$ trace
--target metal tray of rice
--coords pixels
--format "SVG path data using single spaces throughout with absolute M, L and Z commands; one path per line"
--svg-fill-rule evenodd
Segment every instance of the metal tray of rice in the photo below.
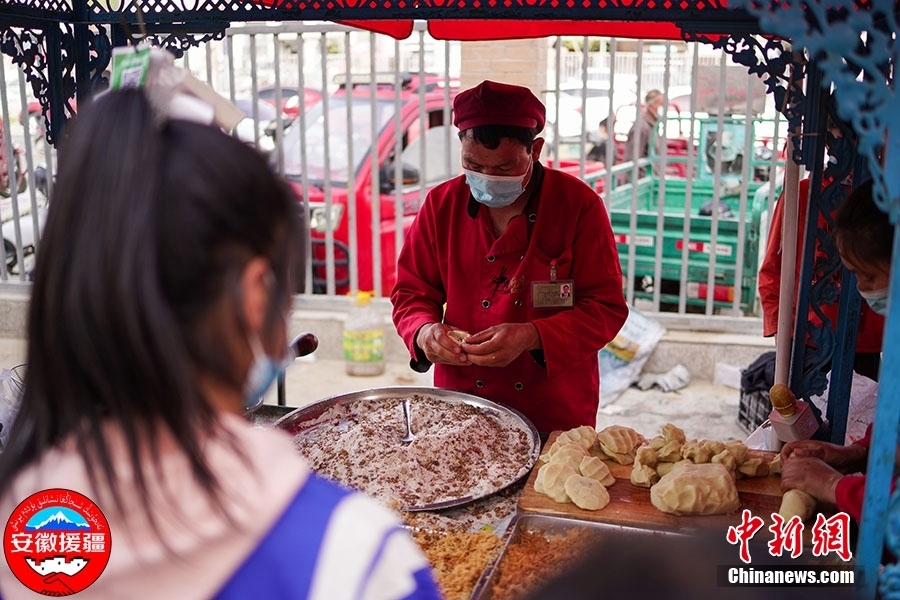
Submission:
M 491 495 L 526 477 L 539 457 L 540 440 L 535 426 L 519 412 L 473 395 L 438 388 L 420 387 L 387 387 L 367 390 L 335 396 L 299 409 L 279 419 L 275 424 L 294 436 L 295 447 L 319 475 L 376 497 L 397 509 L 408 511 L 438 510 L 462 505 Z M 400 442 L 406 431 L 402 405 L 404 398 L 409 398 L 414 440 L 407 445 Z

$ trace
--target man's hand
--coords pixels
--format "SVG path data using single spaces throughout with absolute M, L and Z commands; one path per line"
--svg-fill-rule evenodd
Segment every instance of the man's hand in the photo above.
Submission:
M 835 494 L 835 489 L 838 482 L 844 475 L 839 472 L 818 458 L 806 457 L 800 457 L 795 454 L 782 463 L 781 488 L 784 492 L 790 489 L 798 489 L 806 492 L 821 502 L 833 505 L 836 503 Z
M 842 473 L 852 473 L 862 470 L 865 466 L 867 451 L 865 447 L 859 444 L 852 444 L 848 446 L 843 446 L 826 442 L 811 440 L 802 440 L 788 443 L 781 450 L 781 460 L 784 465 L 790 458 L 813 458 L 818 459 Z
M 435 364 L 471 365 L 467 355 L 460 344 L 450 335 L 451 327 L 442 323 L 431 323 L 422 326 L 417 333 L 415 343 L 424 353 L 427 359 Z
M 480 332 L 470 335 L 462 346 L 471 364 L 492 367 L 505 367 L 512 363 L 522 352 L 541 348 L 541 341 L 536 326 L 530 323 L 506 323 L 494 326 Z

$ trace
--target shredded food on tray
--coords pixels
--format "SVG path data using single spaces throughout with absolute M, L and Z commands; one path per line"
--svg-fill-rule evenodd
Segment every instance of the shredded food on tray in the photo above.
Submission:
M 319 474 L 345 485 L 365 492 L 396 508 L 417 507 L 469 497 L 478 498 L 493 493 L 527 474 L 533 447 L 532 435 L 523 422 L 513 416 L 464 403 L 447 402 L 425 395 L 411 396 L 412 430 L 416 439 L 405 446 L 399 441 L 406 433 L 400 398 L 361 401 L 331 407 L 314 420 L 302 423 L 294 431 L 296 448 Z
M 512 600 L 525 597 L 541 583 L 563 571 L 588 550 L 594 539 L 587 530 L 573 529 L 563 533 L 546 534 L 540 531 L 522 531 L 514 535 L 496 566 L 489 597 L 493 599 Z
M 432 566 L 432 571 L 445 600 L 469 600 L 479 577 L 500 552 L 501 542 L 495 533 L 489 531 L 440 533 L 436 532 L 418 531 L 413 533 L 414 540 L 419 544 Z

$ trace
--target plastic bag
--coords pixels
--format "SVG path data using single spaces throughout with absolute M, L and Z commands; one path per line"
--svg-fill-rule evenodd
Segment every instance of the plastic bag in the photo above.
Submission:
M 656 321 L 648 317 L 633 307 L 629 305 L 629 316 L 615 339 L 610 342 L 599 352 L 600 378 L 601 385 L 600 398 L 600 407 L 605 406 L 615 401 L 621 393 L 639 379 L 644 366 L 666 330 Z

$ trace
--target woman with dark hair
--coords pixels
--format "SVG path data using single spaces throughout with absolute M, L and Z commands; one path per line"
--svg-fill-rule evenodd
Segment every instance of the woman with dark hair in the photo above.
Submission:
M 105 93 L 81 111 L 60 151 L 60 168 L 36 266 L 28 324 L 27 374 L 21 407 L 0 460 L 0 513 L 6 517 L 29 495 L 48 488 L 64 488 L 87 496 L 101 508 L 110 524 L 111 558 L 103 574 L 83 595 L 107 598 L 437 598 L 427 561 L 392 513 L 367 498 L 316 478 L 283 433 L 252 427 L 242 416 L 246 403 L 255 401 L 273 381 L 287 354 L 286 320 L 291 304 L 291 275 L 302 262 L 304 235 L 295 198 L 258 152 L 211 126 L 161 117 L 141 90 Z M 7 600 L 31 595 L 2 561 L 0 585 Z
M 872 181 L 868 181 L 858 186 L 839 207 L 835 218 L 834 241 L 844 267 L 856 276 L 858 290 L 863 299 L 876 314 L 886 317 L 891 269 L 894 229 L 887 216 L 874 202 Z M 858 475 L 867 465 L 872 428 L 870 423 L 863 438 L 847 446 L 812 440 L 789 442 L 781 449 L 782 469 L 781 489 L 802 489 L 822 503 L 836 506 L 840 512 L 846 512 L 856 520 L 860 520 L 865 488 L 865 477 Z

